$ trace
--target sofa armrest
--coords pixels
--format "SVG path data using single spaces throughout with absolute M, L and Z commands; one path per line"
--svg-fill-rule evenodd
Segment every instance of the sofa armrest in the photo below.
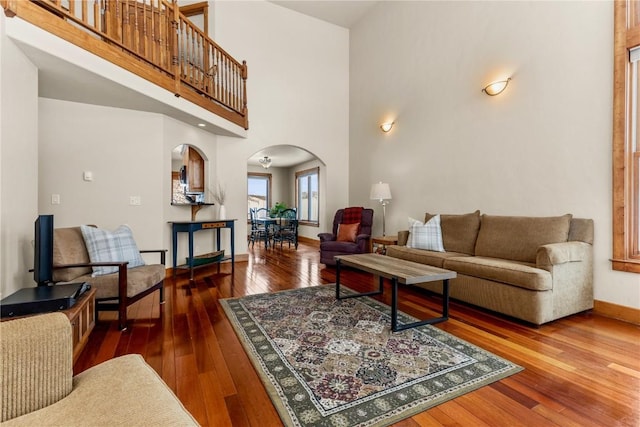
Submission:
M 318 236 L 320 240 L 320 242 L 330 241 L 334 241 L 336 236 L 331 233 L 319 233 Z
M 409 231 L 407 230 L 402 230 L 398 232 L 398 240 L 397 245 L 402 246 L 406 246 L 406 244 L 408 240 L 409 235 Z
M 166 265 L 166 257 L 167 249 L 150 249 L 146 250 L 139 250 L 140 253 L 158 253 L 160 256 L 160 262 L 162 265 Z
M 551 266 L 574 262 L 586 261 L 588 259 L 592 246 L 587 243 L 576 241 L 572 241 L 570 242 L 566 242 L 543 245 L 538 248 L 536 256 L 536 267 L 546 269 Z
M 0 327 L 1 381 L 0 389 L 2 405 L 2 422 L 50 405 L 65 397 L 71 392 L 73 371 L 72 327 L 67 317 L 64 313 L 50 313 L 1 322 Z

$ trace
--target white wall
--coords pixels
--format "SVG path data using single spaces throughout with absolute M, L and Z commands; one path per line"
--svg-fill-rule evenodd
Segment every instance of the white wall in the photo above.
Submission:
M 326 166 L 328 200 L 325 208 L 320 213 L 321 223 L 320 232 L 330 228 L 334 211 L 348 203 L 348 188 L 347 184 L 349 166 L 348 131 L 349 122 L 348 33 L 346 29 L 332 25 L 264 1 L 216 1 L 215 5 L 215 22 L 209 27 L 214 29 L 216 41 L 235 57 L 248 60 L 247 90 L 249 102 L 249 130 L 247 140 L 240 141 L 225 137 L 218 137 L 218 171 L 229 185 L 232 200 L 227 210 L 237 216 L 246 215 L 247 174 L 247 159 L 255 152 L 273 145 L 295 145 L 314 153 Z
M 40 98 L 39 143 L 39 207 L 41 212 L 54 214 L 55 227 L 76 226 L 82 224 L 94 224 L 109 229 L 114 229 L 121 224 L 127 224 L 132 228 L 136 242 L 141 249 L 169 248 L 167 265 L 171 266 L 171 237 L 169 221 L 188 221 L 191 217 L 190 206 L 171 206 L 171 150 L 179 144 L 190 144 L 199 148 L 207 159 L 215 157 L 215 135 L 159 114 Z M 196 233 L 194 248 L 197 253 L 209 252 L 213 247 L 212 233 Z M 197 215 L 198 220 L 216 219 L 214 206 L 203 208 Z M 181 234 L 178 252 L 181 259 L 187 254 L 186 235 Z M 208 160 L 205 172 L 208 188 L 211 188 L 213 171 Z M 130 196 L 139 196 L 142 202 L 139 206 L 130 205 Z M 89 182 L 83 180 L 83 171 L 92 171 L 94 179 Z M 51 205 L 51 194 L 60 194 L 60 205 Z M 144 255 L 148 262 L 158 262 L 157 255 Z
M 595 299 L 640 309 L 640 275 L 611 271 L 611 177 L 613 2 L 485 2 L 382 2 L 351 31 L 350 108 L 350 197 L 352 204 L 368 204 L 376 208 L 375 229 L 381 231 L 381 208 L 368 198 L 370 184 L 381 180 L 390 183 L 393 199 L 387 210 L 387 231 L 407 229 L 407 216 L 421 218 L 425 212 L 464 213 L 478 209 L 487 214 L 520 215 L 559 215 L 567 213 L 595 220 Z M 480 92 L 487 83 L 510 76 L 514 79 L 501 96 L 489 97 Z M 388 118 L 397 121 L 391 133 L 383 134 L 377 126 Z
M 37 161 L 37 130 L 38 126 L 37 69 L 5 34 L 5 14 L 0 12 L 0 255 L 0 298 L 6 297 L 20 288 L 35 285 L 32 276 L 28 271 L 33 265 L 33 251 L 32 242 L 34 230 L 33 223 L 38 214 L 37 203 L 37 182 L 38 178 Z
M 142 248 L 162 247 L 163 239 L 158 230 L 164 226 L 161 214 L 164 203 L 162 189 L 168 178 L 163 174 L 162 125 L 162 116 L 157 114 L 40 98 L 39 143 L 39 207 L 42 212 L 54 214 L 55 227 L 76 226 L 82 224 L 94 224 L 111 230 L 125 223 L 133 229 L 137 244 Z M 130 196 L 140 196 L 141 206 L 130 205 Z M 51 194 L 59 194 L 61 203 L 56 205 L 51 204 Z M 83 174 L 86 170 L 92 172 L 94 181 L 84 181 Z

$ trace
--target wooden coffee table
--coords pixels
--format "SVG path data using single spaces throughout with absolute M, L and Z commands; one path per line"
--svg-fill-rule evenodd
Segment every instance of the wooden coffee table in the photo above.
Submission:
M 336 256 L 336 296 L 338 300 L 373 295 L 379 295 L 383 293 L 383 278 L 391 279 L 392 283 L 391 330 L 395 332 L 427 324 L 439 323 L 448 319 L 449 297 L 449 280 L 456 277 L 456 272 L 383 255 L 366 253 L 368 254 L 346 255 Z M 398 312 L 397 303 L 398 284 L 411 285 L 441 280 L 443 284 L 442 316 L 405 324 L 399 326 L 397 316 Z M 340 274 L 341 266 L 347 266 L 371 273 L 379 277 L 379 290 L 370 292 L 340 296 Z

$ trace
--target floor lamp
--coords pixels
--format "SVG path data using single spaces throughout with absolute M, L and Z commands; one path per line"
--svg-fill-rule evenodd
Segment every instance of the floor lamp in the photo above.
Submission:
M 372 185 L 370 193 L 370 199 L 375 200 L 379 200 L 382 205 L 383 209 L 383 236 L 386 236 L 385 221 L 386 206 L 392 198 L 389 185 L 390 184 L 380 182 Z

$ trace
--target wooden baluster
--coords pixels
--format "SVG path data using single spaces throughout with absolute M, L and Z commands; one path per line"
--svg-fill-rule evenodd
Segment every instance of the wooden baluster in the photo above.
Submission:
M 146 0 L 142 0 L 142 43 L 141 47 L 142 51 L 142 56 L 147 59 L 153 62 L 149 53 L 149 37 L 147 25 L 147 7 Z
M 99 33 L 104 31 L 104 23 L 100 18 L 100 7 L 101 1 L 96 0 L 93 4 L 93 12 L 94 26 L 97 32 Z
M 162 60 L 159 54 L 159 49 L 156 48 L 159 44 L 160 40 L 159 41 L 158 29 L 156 25 L 156 19 L 159 23 L 160 16 L 159 11 L 156 11 L 155 6 L 155 0 L 151 0 L 151 43 L 152 57 L 156 61 L 163 66 Z
M 200 34 L 196 32 L 197 36 L 197 43 L 198 51 L 197 49 L 198 62 L 199 68 L 198 66 L 198 71 L 199 85 L 200 89 L 204 89 L 205 85 L 204 66 L 204 57 L 203 52 L 204 46 L 202 42 L 202 38 Z
M 86 1 L 81 1 L 81 13 L 82 17 L 81 19 L 85 24 L 89 25 L 88 18 L 88 11 L 87 6 L 88 8 L 88 2 Z
M 133 33 L 132 48 L 136 54 L 140 54 L 140 40 L 139 17 L 139 9 L 140 5 L 138 1 L 136 0 L 133 7 L 134 18 Z
M 180 62 L 183 62 L 179 57 L 179 43 L 181 42 L 181 38 L 178 32 L 178 26 L 180 23 L 179 10 L 177 0 L 172 0 L 173 23 L 175 30 L 172 36 L 174 41 L 173 52 L 173 61 L 175 77 L 175 89 L 174 93 L 179 97 L 181 90 L 181 83 Z
M 185 20 L 185 24 L 188 30 L 190 43 L 190 56 L 189 60 L 190 70 L 190 83 L 194 84 L 194 81 L 196 77 L 196 70 L 195 68 L 197 64 L 195 58 L 196 51 L 195 46 L 195 37 L 193 29 Z
M 68 12 L 73 16 L 75 16 L 75 1 L 73 0 L 69 0 L 68 5 Z
M 242 114 L 244 117 L 244 129 L 248 128 L 248 121 L 247 100 L 246 85 L 246 81 L 248 77 L 248 68 L 246 62 L 247 61 L 243 61 L 242 75 L 243 83 L 243 93 L 242 91 L 243 103 Z

